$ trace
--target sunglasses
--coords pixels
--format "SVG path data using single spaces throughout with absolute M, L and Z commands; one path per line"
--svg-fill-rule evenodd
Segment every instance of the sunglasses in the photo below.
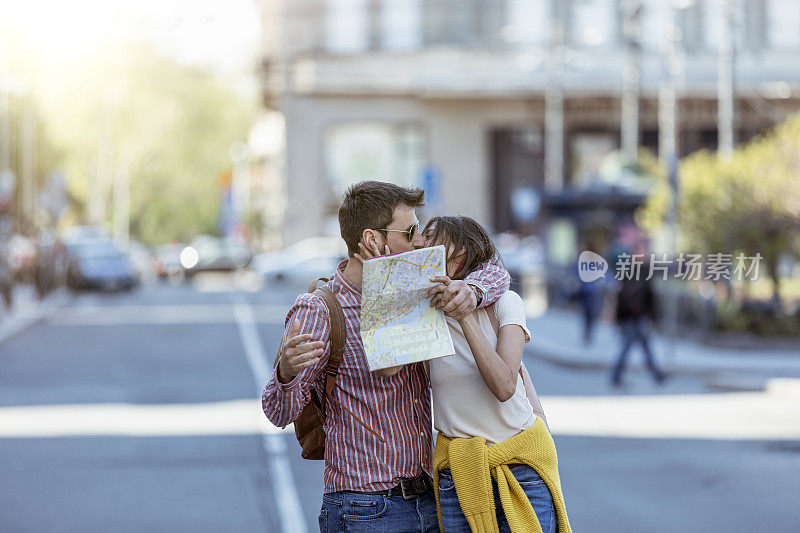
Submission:
M 379 229 L 379 231 L 392 232 L 397 232 L 403 234 L 406 238 L 409 243 L 413 240 L 414 235 L 419 229 L 420 224 L 418 222 L 413 225 L 407 230 L 385 229 Z

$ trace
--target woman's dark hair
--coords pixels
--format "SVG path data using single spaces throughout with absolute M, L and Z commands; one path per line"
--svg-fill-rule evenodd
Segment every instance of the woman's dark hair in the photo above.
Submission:
M 359 251 L 358 245 L 366 228 L 375 230 L 386 228 L 393 220 L 394 212 L 398 205 L 403 205 L 413 208 L 424 206 L 424 191 L 420 189 L 408 188 L 385 182 L 371 181 L 362 181 L 351 186 L 346 192 L 338 213 L 341 235 L 348 248 L 348 252 L 351 257 Z
M 453 277 L 455 279 L 462 279 L 480 267 L 483 263 L 493 260 L 501 263 L 502 261 L 491 237 L 484 227 L 470 217 L 462 216 L 440 216 L 430 219 L 422 233 L 430 241 L 437 244 L 443 244 L 452 250 L 446 259 L 448 263 L 463 251 L 464 257 L 461 267 Z

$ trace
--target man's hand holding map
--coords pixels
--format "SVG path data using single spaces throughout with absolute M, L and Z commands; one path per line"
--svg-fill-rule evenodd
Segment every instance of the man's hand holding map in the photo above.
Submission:
M 433 284 L 430 280 L 433 276 L 445 276 L 445 249 L 442 245 L 398 254 L 373 258 L 364 262 L 362 286 L 361 335 L 370 369 L 374 370 L 451 355 L 455 352 L 443 311 L 430 307 L 426 293 Z

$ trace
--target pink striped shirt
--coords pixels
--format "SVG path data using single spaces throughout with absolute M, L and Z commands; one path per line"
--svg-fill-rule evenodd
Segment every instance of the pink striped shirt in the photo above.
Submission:
M 401 478 L 417 476 L 422 470 L 431 476 L 432 432 L 430 381 L 421 363 L 407 365 L 392 377 L 382 377 L 369 370 L 360 334 L 361 291 L 343 275 L 344 261 L 339 266 L 328 284 L 342 305 L 347 326 L 347 336 L 343 361 L 339 367 L 336 386 L 326 402 L 324 492 L 384 490 L 396 486 Z M 262 398 L 263 412 L 275 426 L 285 426 L 293 422 L 310 399 L 311 387 L 315 387 L 320 398 L 323 392 L 324 369 L 330 354 L 329 328 L 327 311 L 321 299 L 310 294 L 301 294 L 286 317 L 283 343 L 294 320 L 300 319 L 302 333 L 314 334 L 314 339 L 325 341 L 324 353 L 317 364 L 304 370 L 289 383 L 280 384 L 275 371 L 266 386 Z M 496 301 L 509 287 L 509 275 L 502 267 L 488 262 L 484 269 L 471 274 L 465 281 L 482 291 L 482 306 Z M 366 428 L 350 414 L 355 414 L 371 428 Z

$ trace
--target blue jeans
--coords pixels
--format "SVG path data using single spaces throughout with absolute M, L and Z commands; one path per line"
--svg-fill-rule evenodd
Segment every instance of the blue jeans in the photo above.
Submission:
M 337 492 L 324 494 L 321 512 L 319 516 L 320 533 L 348 532 L 346 533 L 431 533 L 439 531 L 437 518 L 435 496 L 432 489 L 425 494 L 416 498 L 407 500 L 400 496 L 373 495 L 350 492 Z
M 531 502 L 534 511 L 544 533 L 554 533 L 557 528 L 557 518 L 551 494 L 545 482 L 533 468 L 527 465 L 517 465 L 510 469 Z M 439 472 L 439 502 L 444 533 L 457 532 L 469 532 L 470 528 L 460 506 L 456 492 L 450 469 L 444 469 Z M 492 479 L 495 507 L 498 525 L 501 533 L 510 533 L 510 529 L 504 514 L 495 480 Z
M 622 336 L 622 346 L 617 358 L 617 360 L 612 372 L 612 382 L 616 383 L 620 383 L 624 372 L 628 355 L 634 343 L 640 343 L 644 352 L 646 365 L 656 381 L 660 382 L 664 380 L 664 375 L 657 365 L 648 340 L 648 335 L 646 326 L 641 319 L 631 319 L 623 321 L 620 325 Z

